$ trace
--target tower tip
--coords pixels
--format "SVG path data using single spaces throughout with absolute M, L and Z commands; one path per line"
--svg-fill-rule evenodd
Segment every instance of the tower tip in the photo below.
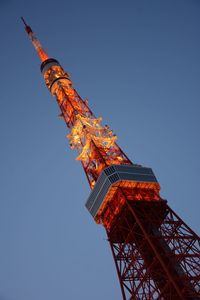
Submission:
M 25 25 L 25 29 L 28 34 L 31 32 L 32 32 L 32 30 L 30 26 L 28 26 L 24 18 L 22 16 L 21 19 L 24 25 Z
M 26 22 L 22 16 L 21 19 L 25 26 L 26 28 L 28 26 Z

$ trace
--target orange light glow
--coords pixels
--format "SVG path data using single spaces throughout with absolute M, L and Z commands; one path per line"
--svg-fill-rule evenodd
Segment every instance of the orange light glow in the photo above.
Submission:
M 93 188 L 100 174 L 105 167 L 114 164 L 132 164 L 121 150 L 116 143 L 117 137 L 108 126 L 103 126 L 101 123 L 103 118 L 96 118 L 92 113 L 87 105 L 88 101 L 83 101 L 73 88 L 71 80 L 69 79 L 69 75 L 59 66 L 55 65 L 50 67 L 44 74 L 44 78 L 47 86 L 51 93 L 56 96 L 57 101 L 60 107 L 62 114 L 61 114 L 70 130 L 70 133 L 66 136 L 68 137 L 71 149 L 76 149 L 78 152 L 77 160 L 81 161 L 87 176 L 91 188 Z
M 41 50 L 37 50 L 39 51 L 37 52 L 39 57 L 42 62 L 48 59 L 49 58 L 46 52 L 42 49 L 39 49 Z
M 155 201 L 160 200 L 159 192 L 160 190 L 160 186 L 158 182 L 146 182 L 124 181 L 120 181 L 111 186 L 111 187 L 106 195 L 102 204 L 98 211 L 97 216 L 96 214 L 95 220 L 97 224 L 103 223 L 103 224 L 108 230 L 119 213 L 120 213 L 123 206 L 127 200 L 132 201 L 139 201 L 143 200 L 148 201 Z M 123 187 L 123 192 L 121 191 Z

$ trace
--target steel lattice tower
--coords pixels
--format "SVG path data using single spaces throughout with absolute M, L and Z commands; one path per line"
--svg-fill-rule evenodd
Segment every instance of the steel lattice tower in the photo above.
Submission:
M 166 300 L 173 299 L 186 299 L 195 300 L 200 299 L 200 239 L 168 205 L 166 201 L 162 199 L 159 193 L 160 186 L 151 168 L 147 168 L 132 163 L 116 143 L 117 138 L 109 127 L 101 124 L 102 118 L 96 118 L 88 106 L 87 101 L 82 100 L 74 88 L 67 72 L 65 72 L 57 60 L 49 58 L 31 29 L 22 18 L 27 32 L 42 62 L 41 71 L 48 89 L 56 99 L 61 111 L 61 115 L 70 131 L 68 137 L 71 148 L 78 150 L 77 160 L 81 161 L 83 167 L 92 191 L 87 201 L 86 206 L 97 224 L 101 224 L 105 227 L 115 263 L 121 288 L 123 300 L 142 299 L 146 300 L 155 299 Z

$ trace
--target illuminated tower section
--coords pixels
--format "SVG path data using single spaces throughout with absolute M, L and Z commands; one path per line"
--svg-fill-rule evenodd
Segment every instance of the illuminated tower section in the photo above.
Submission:
M 60 65 L 58 61 L 48 56 L 35 36 L 31 28 L 23 20 L 26 30 L 42 62 L 41 71 L 48 89 L 56 99 L 61 111 L 61 115 L 70 131 L 67 136 L 71 148 L 78 151 L 77 159 L 81 162 L 92 190 L 87 201 L 86 206 L 97 224 L 101 224 L 105 227 L 115 263 L 122 293 L 123 300 L 143 299 L 147 300 L 152 299 L 169 300 L 182 299 L 195 300 L 200 299 L 200 239 L 167 204 L 167 201 L 162 199 L 159 193 L 160 186 L 151 168 L 147 168 L 132 163 L 116 143 L 117 138 L 109 127 L 101 124 L 102 118 L 96 118 L 88 106 L 88 102 L 81 99 L 74 88 L 69 76 Z
M 102 126 L 101 123 L 102 119 L 95 117 L 87 105 L 87 101 L 83 101 L 74 88 L 70 79 L 69 74 L 65 72 L 57 60 L 48 56 L 46 52 L 42 47 L 39 41 L 35 36 L 30 26 L 27 25 L 23 18 L 21 19 L 25 25 L 25 28 L 39 57 L 42 62 L 41 69 L 47 87 L 53 96 L 55 96 L 61 111 L 61 115 L 70 131 L 70 133 L 67 137 L 70 143 L 70 148 L 78 150 L 78 156 L 76 159 L 81 161 L 91 188 L 93 188 L 102 170 L 106 167 L 115 164 L 132 164 L 126 156 L 116 143 L 116 136 L 108 126 Z

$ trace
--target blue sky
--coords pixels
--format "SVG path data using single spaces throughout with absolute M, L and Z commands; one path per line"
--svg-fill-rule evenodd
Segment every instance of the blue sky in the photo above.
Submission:
M 50 56 L 56 58 L 71 75 L 75 87 L 81 96 L 89 99 L 90 106 L 96 115 L 103 117 L 104 124 L 109 124 L 119 138 L 118 142 L 130 159 L 145 166 L 152 167 L 161 185 L 161 194 L 192 229 L 199 233 L 199 213 L 200 209 L 199 196 L 200 143 L 199 136 L 200 87 L 199 83 L 200 73 L 200 2 L 196 0 L 140 0 L 122 1 L 106 0 L 46 1 L 0 0 L 1 70 L 0 131 L 1 146 L 0 154 L 0 178 L 1 182 L 0 197 L 0 300 L 86 299 L 91 300 L 113 299 L 120 300 L 121 296 L 114 264 L 103 227 L 95 224 L 84 206 L 90 190 L 80 163 L 75 161 L 76 153 L 69 148 L 66 136 L 68 132 L 63 122 L 57 117 L 59 111 L 54 98 L 50 95 L 44 84 L 39 68 L 40 64 L 21 23 L 20 16 L 24 16 L 35 32 Z

